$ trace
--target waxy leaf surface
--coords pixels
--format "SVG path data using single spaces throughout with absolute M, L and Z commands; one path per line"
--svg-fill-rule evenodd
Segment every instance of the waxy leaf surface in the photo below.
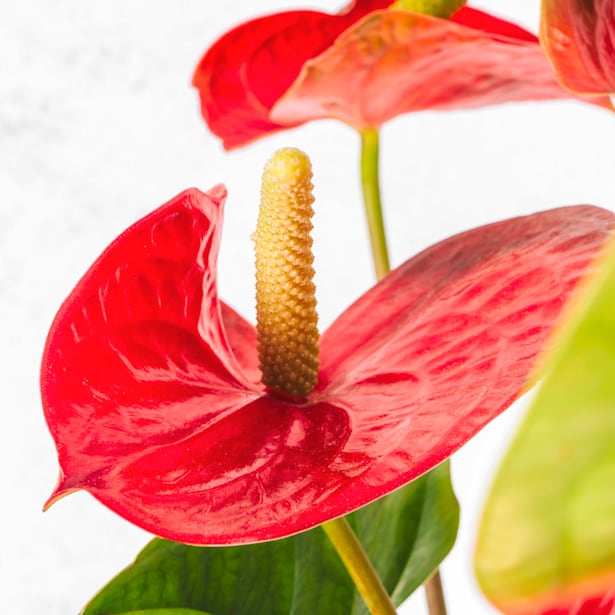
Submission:
M 541 41 L 554 67 L 557 76 L 563 85 L 573 91 L 588 94 L 615 94 L 615 0 L 542 0 Z
M 227 148 L 237 147 L 272 132 L 320 118 L 337 118 L 358 129 L 376 128 L 399 114 L 413 111 L 463 109 L 514 101 L 567 98 L 571 96 L 558 85 L 535 36 L 516 25 L 471 8 L 461 8 L 449 20 L 426 16 L 399 9 L 380 10 L 392 5 L 390 1 L 358 1 L 340 15 L 301 11 L 279 13 L 244 23 L 226 34 L 207 51 L 195 71 L 193 83 L 199 92 L 203 116 L 212 132 L 221 138 Z M 608 99 L 593 98 L 593 102 L 611 107 Z
M 113 614 L 116 615 L 214 615 L 200 610 L 178 608 L 178 609 L 173 608 L 169 609 L 164 608 L 162 609 L 156 609 L 134 610 Z
M 43 357 L 41 391 L 47 420 L 58 449 L 61 475 L 50 501 L 81 488 L 132 522 L 163 537 L 195 544 L 245 543 L 282 537 L 310 528 L 358 508 L 402 486 L 439 464 L 509 405 L 527 386 L 531 369 L 564 302 L 609 234 L 614 218 L 611 212 L 588 206 L 563 208 L 492 224 L 447 239 L 402 264 L 345 311 L 321 337 L 318 385 L 305 403 L 293 403 L 266 392 L 258 379 L 253 327 L 217 299 L 215 266 L 221 222 L 223 190 L 219 187 L 208 195 L 194 189 L 184 192 L 127 230 L 106 249 L 63 304 L 50 330 Z
M 282 540 L 245 546 L 220 548 L 196 547 L 156 539 L 149 544 L 132 565 L 107 585 L 85 608 L 83 615 L 114 615 L 137 609 L 169 608 L 168 615 L 181 615 L 181 607 L 201 609 L 222 615 L 312 615 L 317 612 L 332 615 L 368 615 L 368 611 L 324 531 L 320 527 Z M 348 518 L 395 603 L 399 605 L 432 573 L 454 544 L 460 508 L 450 487 L 448 462 L 390 495 L 352 514 Z
M 478 578 L 485 593 L 503 611 L 511 615 L 612 615 L 615 611 L 615 378 L 615 244 L 611 244 L 609 258 L 564 319 L 557 346 L 549 360 L 547 372 L 528 414 L 499 470 L 486 505 L 480 530 L 476 558 Z

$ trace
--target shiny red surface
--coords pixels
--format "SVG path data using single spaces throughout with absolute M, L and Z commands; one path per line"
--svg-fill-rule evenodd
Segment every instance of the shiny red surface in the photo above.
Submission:
M 58 449 L 61 477 L 52 499 L 76 489 L 84 489 L 130 521 L 163 537 L 199 544 L 241 543 L 283 537 L 347 513 L 401 486 L 445 459 L 517 398 L 563 304 L 607 236 L 615 217 L 610 212 L 589 206 L 564 208 L 485 226 L 445 240 L 404 263 L 347 309 L 321 337 L 321 369 L 318 386 L 305 404 L 292 404 L 265 393 L 259 383 L 253 327 L 217 299 L 216 265 L 224 190 L 220 187 L 207 194 L 191 188 L 134 225 L 113 242 L 80 281 L 61 308 L 51 328 L 43 356 L 41 390 L 47 420 Z
M 474 9 L 462 8 L 450 20 L 436 19 L 399 10 L 381 10 L 392 4 L 391 0 L 358 1 L 340 16 L 308 11 L 298 11 L 279 13 L 247 22 L 228 32 L 205 53 L 194 74 L 193 83 L 199 92 L 202 113 L 211 131 L 222 139 L 226 148 L 238 147 L 274 131 L 295 126 L 313 119 L 337 118 L 359 129 L 377 127 L 398 114 L 429 109 L 440 110 L 476 107 L 514 101 L 565 98 L 572 96 L 557 84 L 536 37 L 519 26 Z M 594 101 L 608 106 L 608 100 Z
M 394 0 L 356 0 L 337 16 L 314 11 L 297 11 L 283 12 L 249 21 L 228 32 L 211 46 L 200 61 L 193 76 L 193 84 L 199 91 L 202 113 L 212 132 L 223 139 L 224 146 L 229 149 L 240 146 L 268 133 L 289 127 L 277 124 L 270 119 L 269 112 L 274 103 L 291 85 L 305 62 L 327 49 L 340 34 L 359 19 L 373 10 L 389 6 Z
M 543 0 L 541 28 L 541 39 L 547 53 L 562 84 L 573 91 L 594 94 L 615 94 L 615 0 Z
M 458 11 L 450 21 L 399 11 L 378 11 L 343 33 L 329 49 L 307 64 L 293 84 L 273 107 L 271 117 L 277 122 L 302 123 L 310 120 L 334 117 L 360 129 L 374 128 L 403 113 L 431 110 L 449 110 L 481 107 L 515 101 L 569 98 L 570 94 L 557 83 L 536 37 L 518 27 L 475 10 L 464 8 Z

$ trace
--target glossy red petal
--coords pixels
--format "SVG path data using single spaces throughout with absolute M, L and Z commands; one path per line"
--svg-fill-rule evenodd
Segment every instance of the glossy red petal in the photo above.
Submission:
M 221 312 L 224 329 L 226 333 L 227 339 L 233 354 L 240 366 L 243 374 L 248 380 L 254 383 L 259 383 L 261 380 L 261 373 L 259 367 L 259 361 L 257 349 L 257 337 L 255 327 L 247 321 L 233 309 L 224 303 L 221 303 Z
M 615 0 L 543 0 L 541 28 L 541 40 L 559 78 L 564 86 L 576 92 L 595 94 L 615 93 Z
M 57 494 L 82 487 L 133 523 L 165 537 L 197 544 L 243 543 L 287 536 L 348 512 L 400 486 L 442 461 L 520 394 L 535 359 L 566 297 L 604 240 L 615 216 L 597 208 L 574 207 L 503 222 L 453 237 L 408 261 L 360 299 L 323 335 L 321 347 L 322 371 L 318 389 L 306 404 L 291 404 L 235 383 L 196 334 L 197 305 L 158 318 L 156 308 L 151 328 L 149 312 L 122 310 L 130 325 L 110 331 L 98 307 L 109 292 L 109 280 L 121 281 L 120 296 L 127 296 L 126 277 L 116 275 L 115 249 L 130 262 L 155 233 L 143 220 L 123 237 L 136 239 L 125 253 L 120 239 L 107 251 L 69 299 L 53 327 L 45 358 L 43 391 L 48 417 L 66 474 Z M 164 288 L 177 287 L 189 298 L 201 288 L 199 276 L 190 274 L 167 282 L 165 260 L 155 265 Z M 253 340 L 253 329 L 230 311 L 232 345 Z M 186 245 L 197 247 L 190 234 L 203 235 L 199 225 L 179 223 Z M 146 301 L 145 305 L 174 305 L 174 293 L 169 302 Z M 246 364 L 254 366 L 250 350 Z M 149 218 L 157 221 L 164 209 Z
M 201 426 L 192 426 L 183 439 L 158 443 L 141 455 L 120 455 L 99 482 L 88 485 L 88 490 L 101 501 L 130 521 L 163 537 L 195 544 L 227 544 L 246 543 L 286 536 L 319 523 L 323 516 L 315 509 L 321 501 L 352 481 L 358 469 L 370 461 L 362 453 L 346 454 L 343 449 L 350 433 L 349 417 L 345 410 L 325 401 L 298 406 L 265 395 L 203 422 Z M 353 502 L 346 502 L 345 507 L 353 508 Z
M 329 47 L 340 33 L 370 11 L 388 6 L 393 0 L 358 0 L 337 16 L 313 11 L 295 11 L 274 14 L 247 22 L 230 31 L 212 45 L 201 60 L 194 73 L 193 84 L 199 91 L 202 113 L 211 131 L 222 139 L 226 149 L 237 147 L 273 131 L 290 127 L 277 124 L 269 118 L 269 110 L 296 78 L 305 61 L 314 57 Z
M 225 189 L 220 186 L 206 195 L 194 189 L 184 192 L 124 232 L 105 251 L 78 284 L 62 306 L 51 327 L 44 352 L 41 376 L 41 391 L 47 421 L 58 448 L 62 476 L 55 497 L 65 491 L 99 484 L 121 459 L 140 455 L 150 447 L 185 438 L 211 417 L 230 412 L 258 389 L 248 381 L 253 364 L 253 329 L 229 308 L 221 307 L 230 332 L 229 344 L 220 317 L 221 306 L 217 298 L 215 269 Z M 231 345 L 249 370 L 245 374 L 232 352 Z
M 451 18 L 451 21 L 470 28 L 484 32 L 491 38 L 495 39 L 499 37 L 504 40 L 516 39 L 517 41 L 524 42 L 535 43 L 539 41 L 535 35 L 514 23 L 507 21 L 485 12 L 471 8 L 466 6 L 457 11 Z
M 273 121 L 283 124 L 294 124 L 316 119 L 335 117 L 358 129 L 375 128 L 400 114 L 414 111 L 464 109 L 517 101 L 567 98 L 571 95 L 559 86 L 536 39 L 516 26 L 469 9 L 461 9 L 452 21 L 434 18 L 398 10 L 376 11 L 346 30 L 329 49 L 305 64 L 298 78 L 274 106 L 270 115 Z M 601 100 L 600 104 L 611 107 L 608 100 Z
M 363 453 L 371 463 L 350 485 L 318 504 L 319 520 L 349 511 L 399 487 L 447 458 L 524 391 L 534 364 L 565 301 L 605 241 L 615 221 L 613 213 L 598 208 L 581 206 L 558 209 L 489 225 L 458 235 L 430 248 L 402 265 L 355 303 L 326 331 L 321 340 L 321 378 L 315 397 L 347 409 L 352 430 L 342 452 L 347 455 Z

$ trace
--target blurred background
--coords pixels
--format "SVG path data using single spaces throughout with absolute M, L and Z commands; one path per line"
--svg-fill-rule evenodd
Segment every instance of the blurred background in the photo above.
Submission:
M 204 49 L 229 27 L 256 15 L 299 6 L 289 0 L 163 1 L 26 0 L 0 3 L 0 364 L 2 400 L 0 438 L 2 506 L 0 510 L 0 571 L 3 611 L 15 615 L 74 615 L 107 580 L 130 562 L 150 536 L 117 517 L 84 492 L 69 496 L 43 514 L 40 509 L 53 488 L 57 470 L 55 450 L 46 428 L 38 393 L 38 369 L 46 332 L 60 303 L 103 248 L 128 225 L 188 186 L 207 188 L 224 181 L 229 192 L 219 265 L 219 289 L 221 297 L 253 321 L 254 307 L 252 233 L 256 222 L 260 172 L 267 157 L 280 146 L 299 146 L 312 156 L 316 184 L 315 249 L 321 331 L 374 281 L 358 183 L 358 136 L 339 122 L 323 121 L 277 135 L 228 154 L 208 132 L 200 116 L 196 92 L 190 86 L 191 73 Z M 615 124 L 606 112 L 574 102 L 507 105 L 475 111 L 407 115 L 387 124 L 382 131 L 381 152 L 383 197 L 393 265 L 446 236 L 483 223 L 567 204 L 591 203 L 615 209 L 613 150 Z M 450 615 L 495 613 L 475 587 L 470 567 L 475 531 L 488 482 L 524 409 L 521 402 L 498 419 L 453 457 L 454 482 L 463 510 L 458 544 L 442 566 Z M 471 3 L 537 31 L 540 8 L 538 0 L 490 0 Z M 421 591 L 400 610 L 404 614 L 423 615 L 427 612 Z M 301 2 L 303 8 L 338 9 L 336 1 Z

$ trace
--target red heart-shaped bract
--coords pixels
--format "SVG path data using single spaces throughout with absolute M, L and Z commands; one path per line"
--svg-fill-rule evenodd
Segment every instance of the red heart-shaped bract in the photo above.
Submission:
M 563 85 L 573 91 L 590 94 L 615 94 L 615 0 L 542 0 L 541 41 L 554 67 L 557 76 Z
M 349 512 L 401 486 L 440 463 L 509 405 L 526 386 L 529 372 L 565 300 L 605 240 L 615 217 L 610 212 L 589 206 L 563 208 L 474 229 L 433 246 L 394 270 L 343 313 L 321 337 L 321 368 L 317 388 L 305 403 L 294 404 L 269 394 L 259 383 L 254 328 L 217 299 L 215 270 L 224 191 L 219 187 L 206 195 L 192 188 L 133 225 L 111 244 L 80 281 L 61 308 L 51 328 L 43 357 L 41 388 L 46 417 L 58 449 L 62 476 L 51 501 L 73 490 L 84 489 L 130 521 L 163 537 L 196 544 L 244 543 L 287 536 Z
M 570 98 L 570 94 L 558 85 L 536 37 L 517 27 L 475 10 L 462 7 L 450 21 L 402 11 L 378 11 L 343 33 L 329 49 L 305 64 L 298 78 L 274 106 L 270 115 L 274 121 L 294 124 L 322 118 L 335 117 L 359 129 L 378 127 L 387 121 L 403 113 L 430 110 L 450 110 L 480 107 L 515 101 Z
M 200 61 L 193 76 L 193 84 L 199 91 L 202 114 L 213 133 L 222 138 L 226 148 L 238 147 L 268 133 L 290 127 L 277 124 L 270 119 L 269 112 L 272 106 L 294 81 L 305 61 L 316 56 L 330 46 L 338 35 L 369 12 L 390 5 L 393 0 L 357 0 L 338 15 L 334 15 L 313 11 L 293 11 L 278 13 L 246 22 L 228 32 L 212 45 Z
M 403 10 L 379 10 L 391 5 L 391 1 L 357 1 L 340 16 L 308 11 L 283 12 L 247 22 L 228 32 L 207 51 L 195 71 L 193 83 L 199 92 L 202 113 L 211 131 L 222 139 L 226 148 L 238 147 L 274 131 L 292 127 L 316 118 L 340 118 L 357 129 L 376 128 L 401 113 L 431 109 L 455 109 L 476 107 L 514 101 L 566 98 L 572 96 L 557 84 L 535 36 L 516 25 L 468 7 L 460 9 L 448 20 L 419 15 Z M 610 107 L 608 99 L 595 99 L 591 102 Z

